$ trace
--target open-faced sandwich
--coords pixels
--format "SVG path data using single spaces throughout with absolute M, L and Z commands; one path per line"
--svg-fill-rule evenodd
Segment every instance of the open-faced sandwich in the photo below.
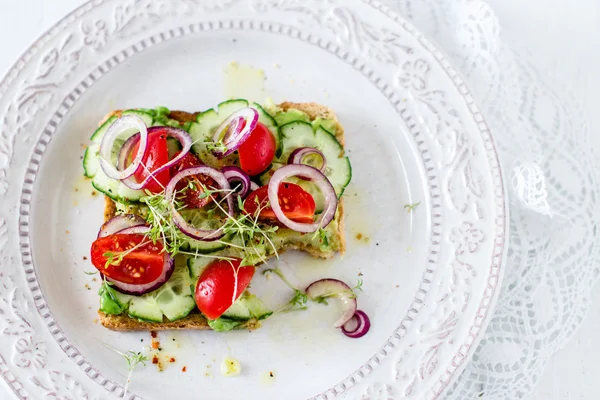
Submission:
M 91 260 L 102 276 L 99 314 L 102 325 L 112 330 L 211 329 L 220 331 L 257 328 L 260 321 L 274 313 L 258 297 L 247 290 L 256 270 L 270 258 L 292 249 L 301 250 L 315 257 L 328 258 L 345 250 L 341 197 L 351 178 L 351 164 L 344 152 L 344 131 L 334 113 L 328 108 L 313 103 L 285 103 L 263 107 L 240 99 L 220 103 L 217 108 L 197 113 L 171 111 L 163 107 L 112 112 L 92 136 L 83 161 L 85 173 L 95 188 L 106 196 L 105 221 L 91 247 Z M 364 313 L 356 310 L 356 295 L 350 287 L 334 279 L 316 281 L 305 291 L 296 291 L 305 298 L 319 300 L 335 296 L 345 303 L 345 313 L 335 325 L 341 327 L 352 319 L 358 322 L 352 331 L 364 330 Z

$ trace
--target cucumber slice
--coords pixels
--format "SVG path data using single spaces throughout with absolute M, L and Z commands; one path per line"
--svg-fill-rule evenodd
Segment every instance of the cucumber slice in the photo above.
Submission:
M 310 119 L 308 115 L 302 111 L 295 109 L 289 109 L 289 110 L 281 112 L 275 115 L 275 119 L 278 125 L 281 126 L 291 122 L 297 121 L 301 121 L 309 123 Z
M 320 127 L 324 129 L 329 132 L 335 133 L 336 129 L 337 129 L 337 125 L 336 121 L 329 119 L 325 119 L 321 117 L 317 117 L 314 121 L 312 121 L 313 130 L 317 131 L 316 130 Z
M 182 146 L 180 142 L 178 140 L 168 136 L 167 141 L 167 147 L 169 156 L 169 160 L 170 159 L 174 158 L 175 154 L 180 151 L 182 150 Z
M 172 321 L 183 318 L 189 314 L 195 307 L 194 293 L 192 288 L 193 282 L 188 270 L 186 257 L 176 256 L 175 261 L 175 269 L 172 276 L 165 284 L 155 291 L 139 296 L 135 296 L 127 295 L 117 292 L 116 300 L 120 305 L 124 307 L 128 305 L 128 312 L 131 317 L 147 321 L 159 322 L 163 322 L 163 316 Z
M 243 321 L 249 320 L 251 317 L 250 311 L 247 306 L 244 300 L 244 296 L 241 296 L 238 300 L 231 305 L 230 308 L 225 311 L 221 316 L 232 320 Z
M 84 175 L 89 178 L 93 178 L 97 172 L 100 167 L 98 155 L 99 149 L 99 144 L 90 144 L 86 149 L 84 154 L 83 161 Z
M 310 123 L 299 121 L 295 121 L 284 125 L 279 128 L 282 137 L 283 151 L 280 158 L 281 162 L 286 163 L 292 151 L 301 147 L 313 147 L 318 149 L 325 155 L 327 162 L 327 166 L 325 174 L 333 185 L 339 198 L 350 181 L 352 176 L 351 166 L 348 157 L 344 157 L 344 150 L 333 134 L 326 130 L 321 125 L 315 131 Z M 298 181 L 304 188 L 315 194 L 315 191 L 310 191 L 310 184 L 303 184 Z M 262 178 L 267 181 L 272 175 L 267 173 Z
M 121 114 L 124 115 L 135 115 L 141 118 L 147 126 L 151 126 L 154 124 L 154 120 L 151 114 L 145 111 L 137 109 L 132 109 L 130 110 L 126 110 Z
M 94 132 L 90 138 L 90 140 L 94 143 L 99 145 L 101 141 L 102 138 L 107 130 L 117 119 L 118 118 L 114 115 L 110 117 Z
M 163 322 L 163 314 L 154 298 L 145 296 L 136 297 L 132 299 L 129 305 L 128 313 L 130 317 L 145 321 L 156 322 Z
M 180 213 L 188 222 L 194 226 L 205 229 L 217 229 L 222 226 L 222 221 L 209 216 L 205 207 L 201 209 L 190 209 L 182 210 Z M 194 252 L 198 252 L 200 254 L 206 254 L 225 249 L 226 245 L 227 244 L 223 243 L 226 239 L 214 241 L 203 241 L 192 239 L 182 233 L 180 237 L 186 244 L 184 248 Z
M 231 99 L 233 100 L 228 100 L 218 104 L 218 112 L 223 118 L 223 120 L 230 115 L 239 110 L 243 108 L 248 107 L 249 104 L 247 100 L 243 99 Z
M 182 234 L 181 237 L 186 243 L 181 247 L 185 250 L 192 252 L 196 252 L 199 254 L 208 254 L 216 252 L 225 249 L 227 245 L 218 241 L 201 241 L 190 238 Z
M 92 184 L 95 189 L 117 202 L 122 203 L 138 202 L 145 195 L 143 191 L 139 190 L 133 190 L 118 181 L 108 177 L 98 165 L 96 172 L 92 179 Z
M 215 260 L 214 258 L 206 257 L 190 257 L 187 261 L 187 265 L 189 272 L 190 276 L 196 281 L 200 275 L 205 268 L 208 264 Z
M 259 299 L 256 295 L 246 292 L 246 296 L 244 297 L 244 301 L 252 317 L 259 320 L 264 319 L 268 317 L 273 314 L 273 311 L 267 307 L 263 301 Z
M 196 306 L 194 295 L 192 288 L 193 282 L 190 276 L 185 261 L 185 257 L 182 257 L 183 261 L 180 261 L 180 265 L 176 269 L 167 284 L 158 289 L 155 298 L 158 305 L 164 316 L 171 321 L 183 318 L 189 314 Z
M 222 317 L 233 320 L 244 321 L 254 318 L 258 320 L 267 318 L 269 316 L 273 313 L 258 297 L 246 291 L 237 301 L 232 304 L 232 306 L 223 313 Z

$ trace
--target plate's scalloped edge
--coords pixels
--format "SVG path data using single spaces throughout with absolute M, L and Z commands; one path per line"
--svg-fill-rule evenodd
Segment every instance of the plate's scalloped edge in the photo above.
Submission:
M 477 125 L 486 146 L 486 154 L 493 173 L 496 204 L 496 230 L 494 238 L 494 248 L 490 268 L 490 273 L 485 293 L 468 336 L 468 340 L 461 347 L 461 351 L 453 357 L 451 365 L 446 372 L 447 377 L 440 380 L 434 397 L 440 396 L 464 368 L 463 363 L 470 358 L 475 350 L 474 344 L 478 342 L 478 335 L 485 330 L 489 321 L 487 317 L 498 297 L 503 275 L 501 270 L 508 250 L 507 244 L 509 232 L 506 228 L 509 220 L 509 215 L 507 195 L 504 188 L 504 179 L 497 150 L 489 128 L 482 114 L 464 80 L 457 71 L 453 68 L 445 55 L 429 40 L 419 34 L 419 41 L 435 58 L 456 86 L 466 103 Z M 404 21 L 400 16 L 388 9 L 388 11 L 397 22 L 399 18 Z
M 480 331 L 485 326 L 487 313 L 494 301 L 501 278 L 500 270 L 505 253 L 506 223 L 508 215 L 498 158 L 489 130 L 467 87 L 442 54 L 403 19 L 388 8 L 374 1 L 362 0 L 392 18 L 415 36 L 435 58 L 450 77 L 465 100 L 486 145 L 487 156 L 494 176 L 496 189 L 495 195 L 497 210 L 496 233 L 488 286 L 467 340 L 438 384 L 435 396 L 439 395 L 456 376 L 456 372 L 470 353 Z M 33 183 L 44 152 L 61 120 L 80 95 L 98 79 L 127 58 L 148 46 L 149 37 L 111 58 L 91 73 L 67 96 L 44 130 L 35 147 L 22 191 L 19 229 L 22 258 L 28 283 L 38 310 L 61 347 L 89 377 L 112 392 L 122 387 L 105 378 L 89 364 L 68 341 L 52 317 L 37 283 L 29 248 L 29 212 Z M 287 34 L 292 38 L 305 41 L 329 51 L 348 63 L 370 80 L 389 100 L 399 113 L 400 100 L 364 61 L 337 46 L 311 35 L 306 35 L 296 28 L 288 27 Z M 385 357 L 395 346 L 393 341 L 401 338 L 411 319 L 411 313 L 418 314 L 419 301 L 415 300 L 407 317 L 381 350 L 355 373 L 359 378 L 351 376 L 315 398 L 328 398 L 328 394 L 336 395 L 352 386 L 374 369 L 380 361 L 380 357 Z M 41 46 L 73 19 L 79 18 L 105 1 L 96 1 L 84 4 L 52 28 L 17 61 L 5 79 L 0 84 L 0 93 L 3 93 Z M 199 27 L 208 21 L 177 29 L 172 29 L 165 33 L 154 35 L 153 45 L 186 34 L 193 34 L 206 29 Z M 217 27 L 210 21 L 210 29 L 257 29 L 269 33 L 275 32 L 271 26 L 285 27 L 280 24 L 244 24 L 243 20 L 238 27 L 234 21 L 220 22 Z M 20 398 L 22 387 L 17 389 L 3 370 L 2 375 Z M 0 362 L 0 366 L 6 367 L 6 362 Z M 199 26 L 198 32 L 194 30 L 193 26 Z M 436 214 L 431 217 L 435 223 Z M 433 223 L 432 230 L 438 224 Z
M 447 369 L 445 374 L 436 385 L 432 399 L 437 399 L 459 375 L 464 369 L 464 362 L 472 356 L 480 335 L 485 329 L 489 321 L 488 315 L 496 303 L 503 276 L 502 266 L 506 258 L 509 230 L 507 229 L 509 218 L 508 200 L 504 185 L 504 178 L 496 146 L 489 127 L 482 113 L 464 79 L 451 65 L 447 56 L 435 45 L 433 40 L 427 38 L 417 30 L 413 24 L 405 19 L 399 14 L 377 0 L 361 0 L 365 3 L 373 7 L 396 22 L 415 37 L 434 58 L 452 81 L 465 102 L 475 122 L 486 147 L 486 154 L 494 180 L 494 194 L 496 209 L 496 228 L 488 284 L 465 343 L 460 347 L 460 351 L 453 357 L 451 365 Z M 415 128 L 411 132 L 415 138 L 420 133 L 415 124 L 411 124 Z

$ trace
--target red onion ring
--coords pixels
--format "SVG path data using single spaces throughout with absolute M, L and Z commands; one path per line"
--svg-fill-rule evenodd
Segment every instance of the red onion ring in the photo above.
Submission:
M 137 133 L 127 139 L 124 143 L 119 152 L 117 163 L 117 167 L 119 170 L 123 170 L 127 164 L 128 158 L 130 154 L 132 149 L 139 140 L 141 134 Z
M 241 188 L 237 191 L 239 196 L 243 198 L 247 196 L 250 191 L 251 186 L 251 182 L 250 178 L 241 168 L 234 166 L 225 166 L 221 170 L 229 182 L 233 189 L 235 181 L 241 183 Z
M 290 155 L 288 159 L 288 164 L 304 164 L 303 159 L 310 155 L 316 155 L 320 156 L 322 160 L 322 164 L 320 168 L 317 168 L 320 172 L 325 173 L 326 165 L 326 159 L 323 153 L 319 150 L 315 148 L 311 147 L 302 147 L 294 150 Z
M 105 237 L 111 235 L 115 233 L 124 233 L 121 231 L 134 227 L 143 227 L 147 222 L 141 217 L 137 215 L 133 214 L 122 214 L 114 217 L 109 220 L 102 225 L 98 233 L 97 238 Z
M 231 154 L 241 146 L 248 138 L 258 122 L 259 117 L 258 113 L 254 108 L 246 107 L 235 112 L 226 118 L 217 128 L 213 136 L 213 142 L 222 142 L 226 148 L 225 152 L 214 150 L 213 152 L 217 157 L 222 158 Z
M 174 272 L 174 259 L 166 252 L 164 252 L 164 263 L 161 275 L 153 281 L 145 284 L 130 284 L 117 281 L 105 276 L 108 281 L 112 283 L 115 289 L 122 293 L 132 295 L 139 296 L 157 289 L 166 283 Z
M 133 226 L 122 230 L 117 232 L 119 234 L 142 234 L 144 235 L 150 232 L 150 227 L 147 225 L 140 225 L 136 226 Z
M 348 322 L 341 327 L 342 332 L 348 337 L 353 338 L 359 338 L 365 335 L 369 330 L 371 325 L 370 320 L 366 313 L 361 310 L 356 310 L 355 314 L 351 318 Z M 347 328 L 347 326 L 352 319 L 356 320 L 357 324 L 355 328 L 351 329 Z
M 189 176 L 196 175 L 205 175 L 211 178 L 216 182 L 220 189 L 227 191 L 232 190 L 228 180 L 222 172 L 207 166 L 199 166 L 185 169 L 177 173 L 170 181 L 165 190 L 165 196 L 170 208 L 173 220 L 183 234 L 197 240 L 208 241 L 217 240 L 223 236 L 222 227 L 215 230 L 206 230 L 195 227 L 187 222 L 177 210 L 174 203 L 176 185 L 181 180 Z M 234 203 L 232 193 L 226 193 L 227 199 L 228 214 L 233 217 L 234 209 Z
M 120 180 L 126 179 L 132 176 L 138 168 L 147 150 L 147 142 L 148 130 L 146 125 L 140 117 L 133 115 L 126 115 L 117 119 L 107 130 L 102 139 L 99 150 L 100 160 L 100 165 L 105 174 L 110 178 Z M 140 133 L 140 146 L 137 154 L 132 162 L 127 168 L 120 170 L 115 167 L 112 162 L 112 153 L 115 141 L 124 133 L 132 129 Z
M 190 150 L 193 143 L 191 136 L 183 129 L 165 126 L 150 127 L 147 133 L 149 134 L 158 130 L 164 130 L 167 136 L 173 137 L 181 143 L 182 147 L 181 151 L 171 160 L 150 173 L 142 182 L 138 182 L 132 177 L 122 180 L 125 185 L 131 189 L 136 190 L 142 190 L 154 177 L 154 176 L 165 170 L 167 170 L 178 163 Z M 141 149 L 141 142 L 140 147 Z
M 332 221 L 335 216 L 338 200 L 335 190 L 326 176 L 322 174 L 319 170 L 310 166 L 301 164 L 290 164 L 276 170 L 269 182 L 268 187 L 268 196 L 270 204 L 278 220 L 287 227 L 298 232 L 309 233 L 325 227 Z M 293 221 L 286 216 L 281 208 L 278 199 L 279 186 L 284 180 L 293 176 L 297 176 L 307 178 L 316 184 L 322 192 L 324 199 L 324 212 L 312 223 L 300 223 Z
M 313 300 L 321 297 L 328 298 L 335 298 L 339 299 L 343 306 L 343 310 L 342 314 L 334 324 L 334 327 L 339 328 L 346 324 L 355 314 L 357 309 L 357 303 L 356 298 L 351 288 L 345 283 L 336 279 L 326 278 L 314 282 L 306 288 L 306 294 Z

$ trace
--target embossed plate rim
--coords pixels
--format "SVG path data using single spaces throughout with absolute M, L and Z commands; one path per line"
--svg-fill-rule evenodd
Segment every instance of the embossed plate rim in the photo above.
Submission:
M 496 194 L 497 199 L 501 198 L 502 209 L 500 213 L 502 220 L 502 229 L 504 233 L 500 252 L 492 263 L 492 268 L 501 266 L 503 255 L 506 250 L 504 245 L 507 232 L 505 228 L 507 215 L 507 204 L 505 200 L 501 173 L 493 143 L 486 124 L 464 84 L 449 64 L 446 58 L 416 31 L 412 26 L 386 7 L 374 1 L 364 0 L 365 3 L 388 15 L 392 15 L 394 20 L 406 30 L 414 35 L 427 51 L 431 53 L 461 92 L 472 116 L 478 125 L 479 131 L 483 138 L 485 143 L 491 144 L 492 149 L 488 149 L 488 157 L 491 157 L 489 153 L 493 153 L 495 159 L 488 160 L 491 164 L 493 175 L 500 183 L 500 193 Z M 45 40 L 51 38 L 61 26 L 63 30 L 69 19 L 81 17 L 106 1 L 91 1 L 78 8 L 54 26 L 19 59 L 0 84 L 0 93 L 6 92 L 13 80 L 17 78 L 25 63 L 31 60 L 35 55 L 38 49 L 38 45 L 42 46 Z M 482 317 L 484 323 L 476 326 L 476 332 L 468 335 L 474 339 L 467 343 L 466 353 L 473 351 L 472 346 L 481 327 L 485 325 L 486 315 L 497 294 L 496 289 L 500 283 L 501 273 L 494 282 L 490 282 L 491 293 L 487 298 L 491 300 L 479 309 L 485 313 Z M 462 353 L 457 362 L 452 362 L 453 370 L 448 376 L 456 375 L 456 371 L 467 355 Z M 449 379 L 441 381 L 436 397 L 449 382 Z

